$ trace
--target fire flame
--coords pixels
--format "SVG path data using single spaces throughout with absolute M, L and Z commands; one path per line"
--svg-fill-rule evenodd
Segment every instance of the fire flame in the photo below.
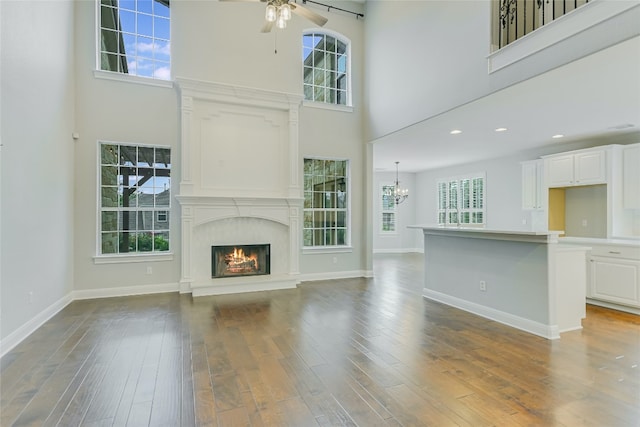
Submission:
M 249 256 L 245 255 L 245 254 L 242 248 L 234 248 L 233 253 L 226 256 L 225 259 L 226 262 L 230 268 L 245 267 L 249 264 L 255 269 L 259 269 L 257 255 L 254 254 Z

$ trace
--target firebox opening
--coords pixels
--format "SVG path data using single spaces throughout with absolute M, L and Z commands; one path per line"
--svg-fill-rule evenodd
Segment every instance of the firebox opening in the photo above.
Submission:
M 256 244 L 252 245 L 243 245 L 211 246 L 212 272 L 212 278 L 217 278 L 241 276 L 264 275 L 270 274 L 270 244 Z

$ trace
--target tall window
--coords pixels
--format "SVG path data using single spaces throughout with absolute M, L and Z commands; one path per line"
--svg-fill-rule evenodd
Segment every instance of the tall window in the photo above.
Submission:
M 484 174 L 476 174 L 474 175 L 445 179 L 438 182 L 438 223 L 445 225 L 484 225 L 485 221 L 485 179 Z
M 169 230 L 171 154 L 170 148 L 110 143 L 100 143 L 100 251 L 102 255 L 113 254 L 157 252 L 168 252 L 170 239 Z
M 349 84 L 349 63 L 348 59 L 349 51 L 349 42 L 322 32 L 310 32 L 303 35 L 303 68 L 304 100 L 341 105 L 350 105 Z
M 304 211 L 303 234 L 304 246 L 309 247 L 338 246 L 345 246 L 349 244 L 348 221 L 348 160 L 304 159 Z
M 99 56 L 99 68 L 103 70 L 164 80 L 170 80 L 170 15 L 169 0 L 101 0 L 99 8 L 100 35 Z
M 381 232 L 386 233 L 396 233 L 396 206 L 394 197 L 390 195 L 396 187 L 393 185 L 383 185 L 381 188 L 381 198 L 380 196 L 381 204 Z

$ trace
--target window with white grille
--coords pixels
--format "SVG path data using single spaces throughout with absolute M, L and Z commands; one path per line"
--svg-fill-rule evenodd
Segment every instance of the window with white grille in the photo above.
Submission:
M 303 53 L 303 84 L 304 100 L 347 106 L 351 105 L 350 95 L 349 56 L 350 44 L 348 40 L 324 31 L 304 32 L 302 41 Z
M 349 195 L 348 191 L 349 165 L 348 160 L 340 160 L 305 158 L 304 163 L 304 206 L 303 239 L 304 247 L 335 247 L 346 246 L 350 245 L 349 222 Z
M 437 184 L 438 190 L 438 223 L 445 225 L 478 225 L 480 226 L 485 224 L 485 173 L 439 180 Z
M 167 147 L 135 145 L 104 142 L 100 144 L 100 173 L 99 186 L 100 208 L 99 233 L 99 255 L 169 252 L 170 246 L 169 214 L 171 205 L 171 150 Z
M 98 2 L 99 28 L 100 32 L 98 50 L 98 69 L 101 70 L 162 80 L 170 80 L 171 76 L 170 67 L 170 0 L 102 0 Z
M 397 211 L 397 206 L 394 197 L 392 196 L 395 185 L 383 185 L 381 188 L 380 198 L 381 206 L 381 233 L 387 234 L 396 233 Z

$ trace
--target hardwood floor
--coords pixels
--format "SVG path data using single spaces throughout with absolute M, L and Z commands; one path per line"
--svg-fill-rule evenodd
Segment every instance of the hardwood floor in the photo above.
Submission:
M 356 279 L 303 283 L 298 289 L 192 299 L 189 295 L 165 294 L 73 302 L 1 360 L 0 426 L 343 426 L 640 426 L 640 316 L 589 306 L 583 330 L 563 334 L 561 340 L 549 341 L 422 298 L 422 255 L 378 255 L 375 260 L 376 279 Z

